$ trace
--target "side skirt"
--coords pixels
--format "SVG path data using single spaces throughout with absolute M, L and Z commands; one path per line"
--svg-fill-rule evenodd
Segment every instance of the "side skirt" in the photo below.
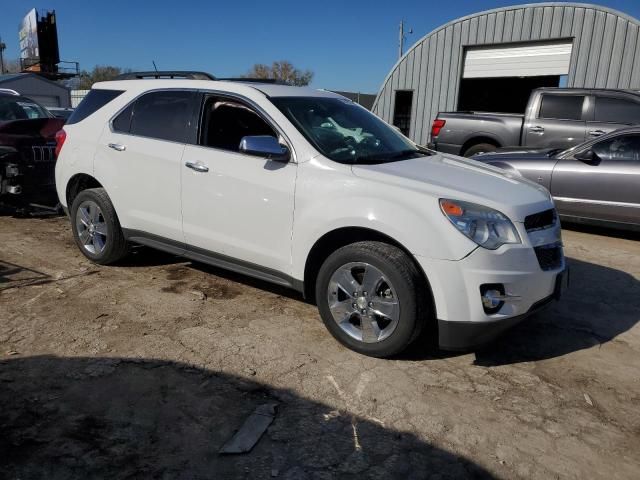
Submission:
M 217 267 L 295 290 L 304 293 L 304 282 L 276 270 L 265 268 L 255 264 L 230 257 L 155 235 L 136 230 L 123 228 L 123 234 L 128 241 L 146 246 L 202 263 Z

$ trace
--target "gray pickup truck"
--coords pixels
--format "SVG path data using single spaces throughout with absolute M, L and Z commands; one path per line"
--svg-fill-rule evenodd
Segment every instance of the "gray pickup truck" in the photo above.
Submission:
M 479 153 L 490 152 L 503 147 L 524 146 L 530 148 L 568 148 L 626 126 L 640 124 L 640 91 L 624 90 L 556 88 L 540 88 L 532 92 L 524 115 L 518 114 L 480 112 L 441 112 L 433 122 L 430 147 L 439 151 L 469 157 Z

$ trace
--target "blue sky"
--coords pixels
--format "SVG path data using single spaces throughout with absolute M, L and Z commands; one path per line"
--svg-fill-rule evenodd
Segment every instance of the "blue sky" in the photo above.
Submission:
M 436 27 L 455 18 L 483 10 L 526 2 L 495 0 L 427 1 L 394 1 L 326 0 L 322 2 L 296 1 L 265 1 L 237 0 L 233 2 L 184 0 L 127 1 L 47 0 L 37 3 L 14 0 L 3 0 L 0 9 L 0 35 L 7 46 L 5 57 L 18 58 L 18 24 L 30 8 L 57 10 L 61 59 L 79 61 L 82 69 L 90 69 L 95 65 L 114 65 L 137 70 L 150 70 L 154 59 L 160 69 L 187 69 L 208 71 L 218 76 L 236 76 L 245 72 L 255 63 L 269 63 L 274 60 L 287 59 L 299 67 L 315 71 L 314 87 L 375 93 L 397 59 L 398 23 L 403 18 L 415 33 L 407 37 L 406 46 L 410 45 Z M 640 18 L 640 0 L 600 0 L 601 4 Z

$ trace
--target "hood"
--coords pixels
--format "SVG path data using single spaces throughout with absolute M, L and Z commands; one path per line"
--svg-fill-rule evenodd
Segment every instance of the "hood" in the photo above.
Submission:
M 424 157 L 374 165 L 352 165 L 352 171 L 358 177 L 410 189 L 428 194 L 436 198 L 447 198 L 471 202 L 499 210 L 514 221 L 522 222 L 527 215 L 552 208 L 549 192 L 542 186 L 496 167 L 489 166 L 473 160 L 446 154 L 437 154 Z

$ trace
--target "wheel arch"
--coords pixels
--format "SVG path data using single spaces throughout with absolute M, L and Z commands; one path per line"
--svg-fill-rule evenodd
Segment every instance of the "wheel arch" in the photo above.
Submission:
M 494 137 L 487 134 L 480 135 L 476 135 L 466 140 L 462 146 L 460 150 L 460 155 L 464 155 L 468 149 L 477 144 L 485 143 L 493 145 L 499 148 L 502 146 L 500 140 Z
M 70 209 L 76 196 L 82 191 L 91 188 L 104 188 L 100 182 L 94 176 L 84 173 L 77 173 L 71 177 L 67 183 L 65 191 L 65 197 L 67 204 L 67 208 Z
M 419 273 L 428 293 L 432 316 L 436 319 L 436 306 L 430 283 L 426 274 L 411 252 L 400 242 L 388 235 L 376 230 L 364 227 L 349 226 L 337 228 L 326 233 L 317 240 L 311 248 L 306 258 L 304 272 L 304 289 L 303 294 L 308 301 L 315 302 L 315 285 L 317 274 L 322 264 L 331 253 L 344 246 L 361 241 L 378 241 L 392 245 L 402 250 L 411 260 Z

